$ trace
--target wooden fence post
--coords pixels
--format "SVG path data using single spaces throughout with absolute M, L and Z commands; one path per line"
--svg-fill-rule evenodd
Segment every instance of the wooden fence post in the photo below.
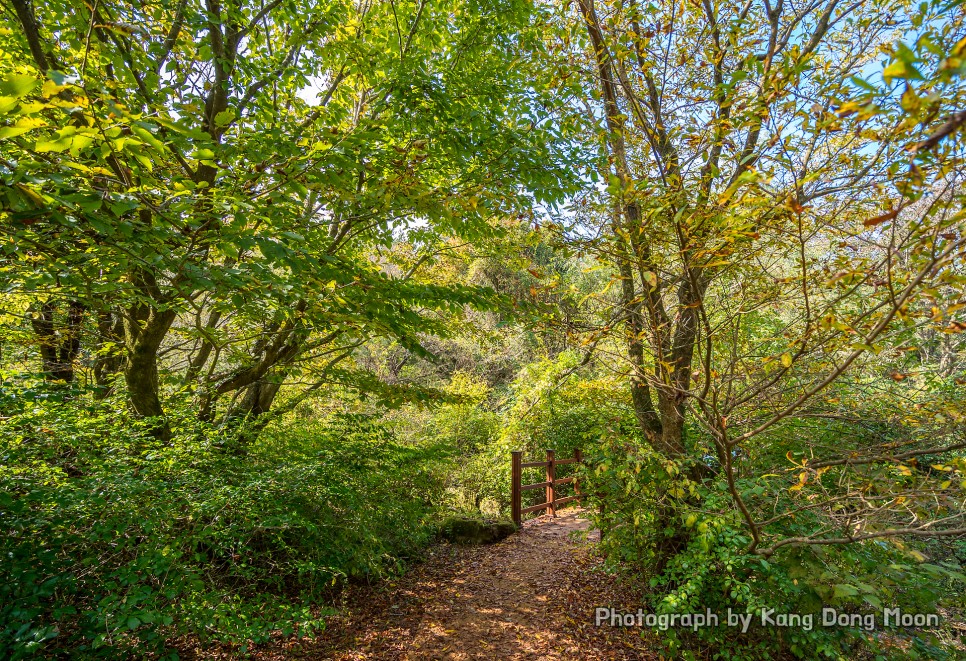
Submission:
M 582 451 L 579 449 L 575 449 L 574 454 L 576 469 L 578 473 L 583 462 L 582 459 Z M 580 490 L 579 477 L 575 476 L 574 483 L 574 492 L 576 496 L 580 497 Z
M 547 463 L 546 470 L 546 481 L 549 483 L 546 488 L 546 501 L 548 504 L 548 512 L 552 518 L 556 515 L 554 500 L 555 501 L 555 450 L 547 450 L 546 459 Z
M 522 451 L 512 451 L 511 474 L 511 508 L 513 521 L 519 528 L 522 523 L 521 506 L 522 464 Z

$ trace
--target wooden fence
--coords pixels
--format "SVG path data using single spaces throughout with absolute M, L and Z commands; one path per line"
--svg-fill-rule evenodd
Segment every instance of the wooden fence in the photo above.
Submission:
M 579 480 L 575 477 L 556 479 L 556 466 L 582 463 L 582 452 L 576 449 L 574 457 L 569 459 L 557 460 L 553 450 L 546 450 L 546 461 L 528 462 L 522 462 L 522 451 L 512 451 L 511 478 L 512 486 L 511 497 L 512 519 L 517 526 L 521 525 L 523 514 L 543 510 L 547 510 L 551 516 L 555 516 L 558 507 L 582 497 L 579 486 Z M 542 482 L 526 485 L 522 485 L 522 474 L 524 468 L 546 467 L 546 479 Z M 522 508 L 522 491 L 545 489 L 545 502 L 531 507 Z M 557 486 L 574 483 L 574 495 L 563 498 L 556 498 Z

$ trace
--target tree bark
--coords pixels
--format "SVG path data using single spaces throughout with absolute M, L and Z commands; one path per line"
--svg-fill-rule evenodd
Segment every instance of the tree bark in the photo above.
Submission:
M 132 408 L 139 417 L 157 419 L 152 431 L 156 437 L 165 442 L 170 441 L 171 434 L 170 426 L 165 418 L 160 396 L 158 354 L 161 344 L 176 316 L 176 311 L 170 308 L 165 309 L 157 305 L 148 306 L 137 305 L 129 309 L 124 321 L 124 334 L 127 354 L 124 369 L 124 375 Z M 139 271 L 135 277 L 136 283 L 155 300 L 161 300 L 154 277 L 146 271 Z
M 27 41 L 33 58 L 39 70 L 45 74 L 50 67 L 49 57 L 44 51 L 37 21 L 31 3 L 27 0 L 11 0 Z
M 123 321 L 113 312 L 101 312 L 98 316 L 98 335 L 99 343 L 98 354 L 94 362 L 93 373 L 95 382 L 98 387 L 98 397 L 105 397 L 110 392 L 112 378 L 121 369 L 123 362 L 123 357 L 111 350 L 105 349 L 104 345 L 111 344 L 122 344 L 124 340 L 123 335 Z
M 666 428 L 667 412 L 677 412 L 680 408 L 672 406 L 668 396 L 659 388 L 658 397 L 661 409 L 655 412 L 644 363 L 643 327 L 630 252 L 632 248 L 639 270 L 647 270 L 648 247 L 638 239 L 642 215 L 637 203 L 625 194 L 632 180 L 627 157 L 624 135 L 624 118 L 619 110 L 613 65 L 591 0 L 579 0 L 580 11 L 585 21 L 594 51 L 605 109 L 605 117 L 608 129 L 608 148 L 614 160 L 616 174 L 622 191 L 614 224 L 614 239 L 618 243 L 617 260 L 622 282 L 622 302 L 627 333 L 627 350 L 632 369 L 631 386 L 632 400 L 636 417 L 644 435 L 655 449 L 670 457 L 680 456 L 683 452 L 683 417 L 676 428 L 674 416 L 668 421 L 672 423 L 670 428 Z M 657 286 L 651 287 L 643 281 L 641 297 L 647 307 L 651 323 L 650 333 L 653 345 L 659 347 L 664 344 L 662 327 L 666 327 L 666 316 Z M 629 239 L 631 246 L 622 238 L 621 225 Z
M 54 317 L 57 306 L 51 302 L 47 302 L 31 317 L 31 325 L 38 339 L 42 362 L 42 370 L 46 381 L 73 383 L 75 377 L 74 364 L 80 349 L 80 327 L 83 320 L 84 307 L 78 302 L 72 300 L 68 306 L 65 323 L 60 331 L 56 330 Z

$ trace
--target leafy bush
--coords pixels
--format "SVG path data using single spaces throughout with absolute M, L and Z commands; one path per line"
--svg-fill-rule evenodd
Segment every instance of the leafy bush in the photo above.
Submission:
M 523 451 L 528 459 L 540 458 L 547 449 L 554 449 L 559 458 L 571 458 L 576 450 L 592 447 L 606 430 L 626 433 L 634 428 L 633 416 L 626 398 L 614 396 L 614 389 L 622 386 L 606 378 L 588 378 L 580 373 L 580 358 L 576 352 L 566 351 L 552 359 L 543 359 L 522 367 L 505 396 L 498 398 L 482 379 L 465 372 L 456 372 L 443 390 L 458 401 L 441 405 L 431 411 L 406 410 L 403 414 L 394 416 L 396 430 L 412 444 L 425 446 L 430 443 L 453 459 L 447 467 L 447 508 L 460 514 L 508 515 L 510 506 L 510 458 L 513 451 Z M 538 468 L 525 469 L 524 480 L 530 482 L 543 481 Z M 541 502 L 542 492 L 530 491 L 523 495 L 535 504 Z M 557 477 L 569 477 L 574 469 L 570 466 L 560 466 Z
M 789 652 L 799 658 L 839 658 L 856 654 L 860 650 L 875 651 L 885 642 L 871 632 L 819 625 L 823 606 L 849 613 L 875 613 L 880 626 L 883 607 L 899 607 L 906 612 L 936 612 L 951 584 L 965 580 L 956 562 L 927 562 L 914 547 L 897 540 L 874 540 L 846 545 L 786 547 L 767 558 L 750 551 L 751 538 L 732 502 L 723 476 L 694 481 L 692 470 L 641 448 L 632 440 L 612 434 L 590 455 L 587 479 L 597 522 L 602 531 L 602 550 L 613 568 L 627 571 L 650 586 L 649 608 L 656 613 L 696 613 L 709 609 L 723 617 L 729 611 L 753 614 L 757 624 L 763 609 L 774 609 L 775 613 L 813 614 L 814 624 L 810 631 L 800 627 L 762 629 L 754 623 L 748 634 L 724 625 L 692 631 L 671 628 L 660 636 L 673 654 L 685 654 L 696 647 L 712 648 L 720 659 L 753 659 L 779 657 Z M 751 503 L 757 495 L 774 501 L 784 495 L 768 491 L 767 480 L 753 477 L 737 479 L 736 486 Z M 949 658 L 943 649 L 921 632 L 911 641 L 921 658 Z M 813 528 L 804 512 L 781 533 L 791 536 Z
M 500 436 L 473 459 L 472 469 L 487 477 L 482 486 L 487 497 L 498 503 L 503 514 L 509 511 L 511 490 L 509 464 L 511 451 L 523 451 L 526 459 L 542 460 L 545 450 L 552 449 L 560 459 L 572 457 L 577 449 L 584 451 L 596 445 L 603 434 L 628 433 L 633 429 L 633 416 L 626 396 L 614 395 L 623 391 L 622 386 L 607 378 L 588 378 L 579 371 L 580 358 L 576 352 L 564 351 L 553 360 L 544 359 L 525 366 L 514 381 L 508 406 L 503 412 L 503 424 Z M 524 482 L 543 481 L 542 468 L 524 469 Z M 543 493 L 539 491 L 524 492 L 525 506 L 542 502 Z M 558 469 L 557 478 L 567 478 L 575 471 L 573 467 L 565 466 Z
M 398 572 L 434 535 L 432 508 L 443 487 L 430 469 L 436 458 L 430 451 L 402 447 L 368 419 L 346 417 L 302 428 L 281 426 L 267 430 L 245 458 L 225 453 L 216 430 L 199 428 L 164 447 L 114 404 L 83 405 L 82 400 L 52 401 L 41 393 L 6 393 L 8 419 L 0 431 L 0 527 L 0 656 L 13 659 L 64 652 L 79 657 L 128 657 L 134 650 L 162 652 L 165 638 L 183 634 L 243 644 L 264 639 L 273 630 L 308 633 L 322 626 L 323 599 L 340 580 L 370 580 Z M 11 409 L 10 400 L 22 401 L 31 400 Z

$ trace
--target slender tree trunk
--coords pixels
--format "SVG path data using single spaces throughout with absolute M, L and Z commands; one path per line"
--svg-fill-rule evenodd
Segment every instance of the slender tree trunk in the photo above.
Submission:
M 651 392 L 647 379 L 646 368 L 644 359 L 643 324 L 640 308 L 640 303 L 636 302 L 636 294 L 632 267 L 626 249 L 618 249 L 618 266 L 622 284 L 621 299 L 624 311 L 627 353 L 631 366 L 631 389 L 632 403 L 638 423 L 649 442 L 656 447 L 661 441 L 663 431 L 661 421 L 654 409 Z
M 245 387 L 239 399 L 226 415 L 225 420 L 230 428 L 234 428 L 236 432 L 228 450 L 236 455 L 244 455 L 249 447 L 254 441 L 270 420 L 269 412 L 282 385 L 284 378 L 283 374 L 273 374 L 271 378 L 261 379 Z
M 119 316 L 111 312 L 101 312 L 98 316 L 98 331 L 99 341 L 98 354 L 94 361 L 93 372 L 95 382 L 98 387 L 98 397 L 102 398 L 107 396 L 111 389 L 112 377 L 118 373 L 123 363 L 123 358 L 115 352 L 112 345 L 123 344 L 123 324 Z
M 38 340 L 42 362 L 42 370 L 46 381 L 73 383 L 75 377 L 74 364 L 80 349 L 80 329 L 83 319 L 84 306 L 73 300 L 68 306 L 65 323 L 59 331 L 56 329 L 55 320 L 56 306 L 51 302 L 44 303 L 31 319 L 31 325 Z
M 39 26 L 33 10 L 32 4 L 27 0 L 12 0 L 17 17 L 26 38 L 33 58 L 38 68 L 42 73 L 46 73 L 51 64 L 50 59 L 43 46 L 43 40 L 40 34 Z
M 659 411 L 655 411 L 644 362 L 644 326 L 637 295 L 631 249 L 641 271 L 650 254 L 647 245 L 634 238 L 640 234 L 641 214 L 638 205 L 633 199 L 626 199 L 624 191 L 629 190 L 632 179 L 627 157 L 624 135 L 624 118 L 619 109 L 615 84 L 616 78 L 604 38 L 591 0 L 578 0 L 595 53 L 608 130 L 608 148 L 613 158 L 617 177 L 622 191 L 614 221 L 614 240 L 618 243 L 617 256 L 618 268 L 622 282 L 622 301 L 627 332 L 627 349 L 632 369 L 631 388 L 633 407 L 642 431 L 652 447 L 670 457 L 680 456 L 683 452 L 683 444 L 680 440 L 683 429 L 683 419 L 679 429 L 665 430 L 665 414 L 679 410 L 669 404 L 668 396 L 659 389 L 658 398 L 661 405 Z M 642 282 L 641 298 L 647 307 L 652 326 L 649 330 L 653 347 L 663 346 L 662 335 L 667 325 L 657 286 L 649 288 L 648 283 Z M 622 238 L 622 233 L 631 238 L 630 244 Z

